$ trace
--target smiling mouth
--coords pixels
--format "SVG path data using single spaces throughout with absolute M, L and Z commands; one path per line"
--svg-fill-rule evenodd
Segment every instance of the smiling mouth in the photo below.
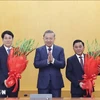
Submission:
M 53 44 L 51 43 L 46 43 L 49 44 Z
M 12 44 L 10 43 L 5 43 L 8 44 Z

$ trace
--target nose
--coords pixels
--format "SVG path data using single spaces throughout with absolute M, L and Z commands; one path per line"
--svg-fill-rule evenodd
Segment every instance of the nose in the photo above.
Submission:
M 49 39 L 46 41 L 50 42 L 52 40 Z

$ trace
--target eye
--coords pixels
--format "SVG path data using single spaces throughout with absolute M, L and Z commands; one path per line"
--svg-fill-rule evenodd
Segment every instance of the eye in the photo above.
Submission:
M 82 48 L 81 44 L 79 47 L 80 48 Z
M 12 37 L 9 37 L 9 39 L 12 39 Z
M 77 49 L 79 47 L 75 46 L 73 47 Z
M 45 39 L 48 40 L 47 36 Z

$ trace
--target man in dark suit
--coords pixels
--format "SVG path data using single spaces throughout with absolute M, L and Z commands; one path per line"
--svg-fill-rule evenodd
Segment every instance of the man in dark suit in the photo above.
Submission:
M 55 45 L 54 46 L 55 34 L 53 31 L 49 30 L 48 30 L 44 33 L 43 37 L 45 44 L 45 45 L 40 47 L 36 49 L 36 55 L 35 53 L 34 64 L 35 68 L 39 68 L 38 81 L 37 86 L 39 95 L 40 94 L 45 94 L 50 93 L 54 96 L 52 97 L 61 97 L 61 88 L 65 86 L 64 85 L 62 75 L 60 71 L 61 68 L 62 70 L 65 66 L 65 61 L 64 52 L 63 48 Z
M 7 60 L 9 52 L 9 51 L 12 47 L 11 48 L 14 36 L 12 32 L 10 31 L 4 31 L 1 35 L 1 36 L 3 43 L 3 44 L 0 48 L 0 98 L 3 97 L 17 97 L 18 95 L 18 93 L 19 87 L 17 91 L 13 93 L 12 91 L 14 88 L 14 86 L 10 87 L 8 87 L 6 83 L 6 79 L 8 78 L 8 73 Z
M 86 91 L 82 89 L 82 85 L 84 85 L 84 83 L 80 82 L 83 78 L 82 79 L 82 75 L 84 75 L 83 67 L 84 63 L 84 53 L 83 55 L 84 49 L 84 43 L 80 40 L 75 40 L 73 43 L 73 49 L 75 53 L 76 54 L 72 56 L 67 59 L 66 75 L 66 77 L 70 80 L 71 84 L 71 97 L 84 97 L 82 96 L 86 95 Z

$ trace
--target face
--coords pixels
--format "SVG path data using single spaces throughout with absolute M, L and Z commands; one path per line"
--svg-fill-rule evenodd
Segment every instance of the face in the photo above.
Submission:
M 12 36 L 7 34 L 5 34 L 3 39 L 2 40 L 4 45 L 9 48 L 10 47 L 11 47 L 13 40 Z
M 49 47 L 53 45 L 54 44 L 55 36 L 54 38 L 54 33 L 47 33 L 47 35 L 46 33 L 44 37 L 43 37 L 45 45 Z
M 79 55 L 82 55 L 84 51 L 84 47 L 82 43 L 80 42 L 76 43 L 75 43 L 73 47 L 74 52 Z

